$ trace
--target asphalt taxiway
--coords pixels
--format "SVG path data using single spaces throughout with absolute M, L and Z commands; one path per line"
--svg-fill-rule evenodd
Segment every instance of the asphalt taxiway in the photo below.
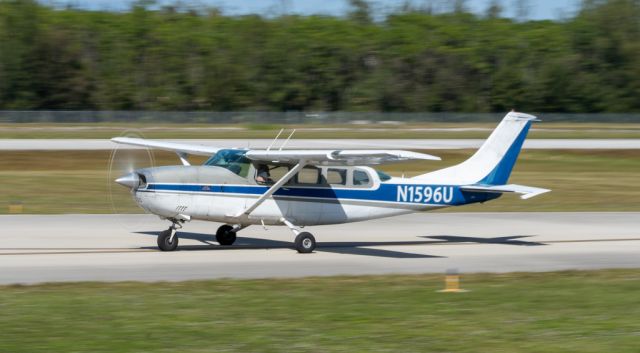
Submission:
M 180 234 L 179 251 L 169 253 L 159 252 L 156 247 L 156 233 L 167 227 L 167 222 L 149 215 L 0 215 L 4 230 L 0 236 L 0 284 L 72 281 L 171 281 L 219 278 L 257 278 L 404 273 L 442 273 L 452 268 L 464 273 L 616 268 L 640 268 L 640 213 L 424 213 L 358 223 L 307 228 L 318 239 L 318 248 L 314 254 L 299 254 L 292 249 L 290 231 L 282 227 L 250 227 L 241 232 L 235 245 L 228 247 L 219 246 L 212 235 L 219 224 L 195 221 L 187 224 Z

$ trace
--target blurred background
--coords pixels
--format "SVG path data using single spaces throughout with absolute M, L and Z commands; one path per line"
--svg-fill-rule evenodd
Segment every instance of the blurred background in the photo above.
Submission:
M 522 111 L 564 113 L 640 112 L 640 2 L 633 0 L 574 0 L 540 1 L 519 0 L 393 1 L 340 0 L 318 1 L 268 0 L 224 1 L 63 1 L 0 0 L 0 110 L 86 110 L 227 111 L 414 112 L 503 112 L 515 108 Z
M 87 151 L 83 139 L 106 139 L 131 132 L 147 138 L 202 139 L 237 139 L 238 148 L 250 146 L 248 139 L 272 139 L 282 127 L 298 129 L 293 139 L 485 139 L 504 113 L 512 109 L 536 114 L 544 121 L 532 130 L 530 139 L 598 139 L 627 140 L 640 138 L 640 0 L 455 0 L 372 1 L 362 0 L 316 0 L 82 1 L 0 0 L 0 205 L 0 213 L 113 213 L 109 201 L 109 150 Z M 606 210 L 638 210 L 639 189 L 623 190 L 617 186 L 635 182 L 640 172 L 639 149 L 525 150 L 511 181 L 553 189 L 553 193 L 522 203 L 510 198 L 465 210 L 589 211 Z M 452 149 L 427 152 L 445 157 L 442 163 L 416 163 L 384 167 L 390 174 L 410 176 L 456 163 L 473 153 L 473 149 Z M 33 144 L 11 145 L 14 139 L 75 139 L 74 151 L 62 151 Z M 174 155 L 157 153 L 155 164 L 178 164 Z M 121 211 L 139 212 L 123 189 Z M 618 203 L 602 203 L 614 197 Z
M 639 352 L 640 239 L 640 0 L 139 0 L 0 0 L 0 221 L 0 352 L 499 352 Z M 173 153 L 117 150 L 107 139 L 121 135 L 161 139 L 201 139 L 186 142 L 250 147 L 269 144 L 281 129 L 297 129 L 292 142 L 304 145 L 305 139 L 326 139 L 326 148 L 363 142 L 381 149 L 381 138 L 398 147 L 439 140 L 442 148 L 422 151 L 442 157 L 442 162 L 416 162 L 382 166 L 390 175 L 410 177 L 466 160 L 510 109 L 536 114 L 543 121 L 534 125 L 528 138 L 543 148 L 524 148 L 509 182 L 553 190 L 530 201 L 507 195 L 490 203 L 423 214 L 335 227 L 312 227 L 320 243 L 316 253 L 302 256 L 290 249 L 290 231 L 252 227 L 240 234 L 237 246 L 224 249 L 214 241 L 215 224 L 191 221 L 180 234 L 180 251 L 168 254 L 156 250 L 156 233 L 169 224 L 140 212 L 127 189 L 112 182 L 130 166 L 181 164 Z M 471 290 L 466 293 L 439 293 L 445 283 Z M 134 220 L 135 227 L 123 227 L 122 219 Z

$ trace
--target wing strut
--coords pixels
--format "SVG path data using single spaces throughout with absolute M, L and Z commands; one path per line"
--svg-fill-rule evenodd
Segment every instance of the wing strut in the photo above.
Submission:
M 184 166 L 189 166 L 191 165 L 189 161 L 188 160 L 188 154 L 183 152 L 176 152 L 180 160 Z
M 296 174 L 307 164 L 304 160 L 300 160 L 297 165 L 288 172 L 279 180 L 273 185 L 263 194 L 250 206 L 241 213 L 236 216 L 237 217 L 247 216 L 251 213 L 266 200 L 270 197 Z

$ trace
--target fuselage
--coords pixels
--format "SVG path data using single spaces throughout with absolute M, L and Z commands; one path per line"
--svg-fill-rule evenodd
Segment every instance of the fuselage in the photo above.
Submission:
M 201 166 L 170 166 L 139 170 L 117 181 L 133 189 L 138 204 L 150 212 L 169 219 L 201 219 L 243 226 L 251 224 L 294 224 L 299 226 L 342 223 L 366 220 L 486 201 L 497 198 L 504 192 L 518 192 L 536 195 L 549 190 L 515 185 L 506 185 L 534 116 L 512 112 L 507 115 L 475 154 L 460 164 L 408 178 L 393 178 L 368 166 L 353 166 L 347 157 L 362 158 L 374 165 L 385 155 L 384 151 L 323 151 L 312 153 L 305 151 L 290 152 L 278 151 L 271 153 L 241 149 L 219 149 Z M 401 151 L 394 156 L 416 157 L 408 152 Z
M 320 167 L 306 172 L 313 177 L 306 180 L 297 178 L 286 184 L 241 222 L 247 224 L 281 224 L 282 217 L 300 226 L 345 223 L 392 216 L 484 201 L 499 196 L 494 194 L 483 194 L 464 192 L 457 185 L 437 184 L 423 184 L 411 179 L 389 177 L 369 167 Z M 255 182 L 255 168 L 251 168 L 244 177 L 222 166 L 200 166 L 173 166 L 145 169 L 138 172 L 143 175 L 145 182 L 134 192 L 137 203 L 146 210 L 165 218 L 175 218 L 183 215 L 195 219 L 227 223 L 238 223 L 235 217 L 269 189 L 269 185 L 261 185 Z M 345 176 L 336 180 L 330 173 Z M 316 180 L 313 172 L 318 175 Z

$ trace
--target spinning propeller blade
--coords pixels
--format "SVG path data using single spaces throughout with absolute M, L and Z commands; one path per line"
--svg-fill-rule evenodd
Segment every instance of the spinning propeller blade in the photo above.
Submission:
M 141 176 L 135 172 L 140 169 L 154 167 L 155 163 L 154 155 L 151 149 L 139 147 L 133 147 L 122 145 L 116 145 L 112 151 L 109 160 L 107 177 L 108 191 L 108 196 L 112 213 L 121 215 L 120 220 L 123 225 L 127 228 L 136 227 L 138 224 L 132 224 L 131 217 L 127 217 L 126 214 L 135 213 L 140 213 L 141 207 L 139 207 L 135 200 L 135 192 L 140 184 Z M 141 134 L 136 131 L 128 130 L 120 136 L 125 137 L 142 138 Z

